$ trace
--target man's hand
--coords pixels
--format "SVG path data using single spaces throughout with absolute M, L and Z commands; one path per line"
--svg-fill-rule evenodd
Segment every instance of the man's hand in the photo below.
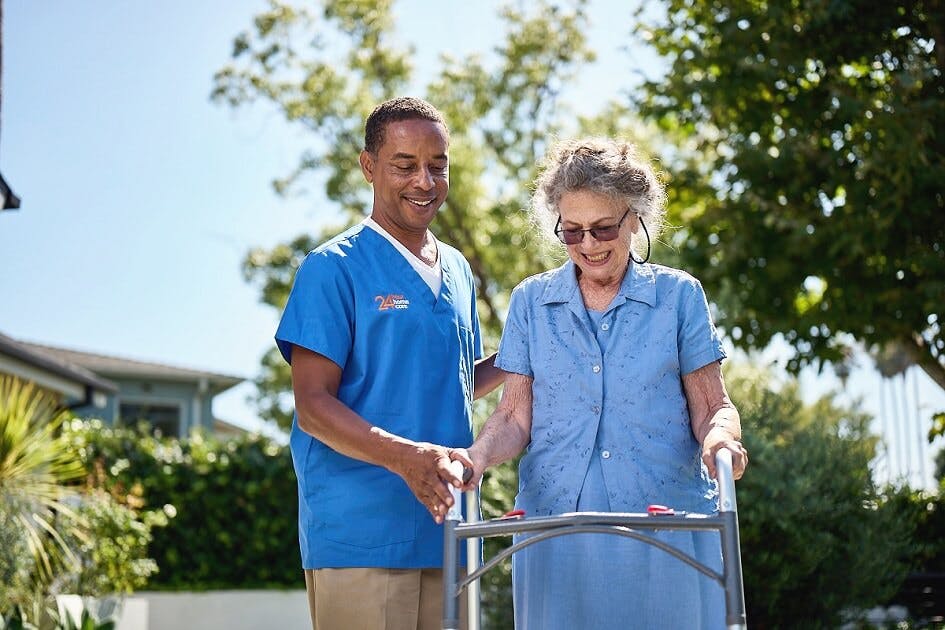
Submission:
M 457 479 L 449 469 L 451 449 L 428 443 L 413 443 L 405 448 L 399 460 L 391 469 L 403 478 L 416 497 L 428 510 L 438 524 L 443 522 L 445 516 L 453 502 L 449 486 L 461 487 L 462 479 Z

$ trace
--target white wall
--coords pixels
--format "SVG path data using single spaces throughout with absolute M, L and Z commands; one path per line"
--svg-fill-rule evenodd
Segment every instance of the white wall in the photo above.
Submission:
M 251 590 L 247 591 L 213 591 L 202 593 L 139 592 L 125 599 L 115 630 L 186 630 L 190 629 L 209 630 L 311 630 L 311 624 L 306 591 Z

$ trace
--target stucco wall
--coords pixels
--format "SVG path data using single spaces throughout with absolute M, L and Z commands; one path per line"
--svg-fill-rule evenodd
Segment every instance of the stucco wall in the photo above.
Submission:
M 115 630 L 257 630 L 262 629 L 297 630 L 310 630 L 311 626 L 306 591 L 247 590 L 243 591 L 213 591 L 201 593 L 181 592 L 172 593 L 158 592 L 138 592 L 124 600 Z M 81 609 L 81 602 L 76 596 L 75 601 L 67 603 L 66 607 Z

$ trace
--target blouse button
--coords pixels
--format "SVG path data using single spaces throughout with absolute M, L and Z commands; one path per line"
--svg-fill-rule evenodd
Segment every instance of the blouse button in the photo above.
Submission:
M 601 410 L 599 406 L 593 406 L 592 408 L 592 412 L 595 414 L 599 414 Z
M 609 324 L 605 322 L 601 325 L 601 329 L 604 331 L 610 330 L 609 329 Z
M 601 367 L 599 365 L 595 365 L 591 368 L 594 373 L 598 373 L 601 371 Z
M 607 459 L 609 459 L 611 455 L 610 451 L 608 450 L 603 450 L 601 453 L 602 458 Z

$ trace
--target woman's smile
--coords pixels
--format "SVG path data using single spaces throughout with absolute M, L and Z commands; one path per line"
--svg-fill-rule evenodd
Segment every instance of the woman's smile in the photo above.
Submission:
M 612 252 L 609 251 L 594 255 L 586 254 L 582 254 L 585 260 L 592 265 L 597 265 L 605 263 L 609 258 Z

